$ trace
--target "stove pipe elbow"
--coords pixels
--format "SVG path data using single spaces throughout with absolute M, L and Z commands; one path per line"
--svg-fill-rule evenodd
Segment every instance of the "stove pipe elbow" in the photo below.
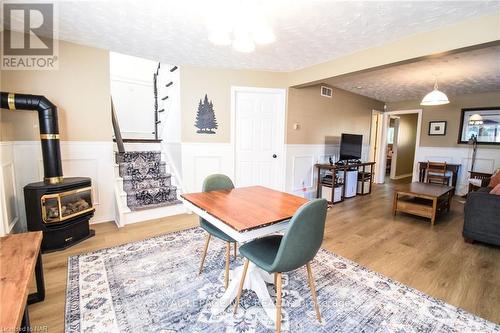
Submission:
M 0 107 L 4 109 L 15 110 L 30 110 L 38 112 L 40 134 L 43 160 L 44 170 L 44 181 L 51 184 L 61 183 L 63 179 L 61 156 L 60 147 L 58 122 L 57 107 L 45 97 L 39 95 L 21 94 L 5 92 L 0 92 Z

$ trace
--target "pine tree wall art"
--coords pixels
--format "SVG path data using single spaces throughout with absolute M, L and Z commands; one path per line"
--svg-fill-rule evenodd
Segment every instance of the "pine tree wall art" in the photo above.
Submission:
M 210 99 L 210 102 L 206 93 L 204 99 L 199 101 L 198 109 L 194 126 L 198 128 L 197 133 L 206 134 L 215 134 L 215 131 L 218 127 L 217 121 L 215 115 L 213 103 Z

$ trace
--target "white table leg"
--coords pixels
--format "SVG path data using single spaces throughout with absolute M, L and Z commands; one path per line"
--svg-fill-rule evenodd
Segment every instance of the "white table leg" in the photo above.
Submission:
M 275 321 L 276 309 L 275 305 L 268 292 L 266 283 L 274 283 L 274 279 L 272 275 L 261 269 L 251 262 L 250 261 L 243 289 L 252 290 L 256 293 L 265 311 L 269 318 Z M 227 289 L 221 298 L 215 302 L 211 310 L 212 314 L 218 314 L 224 311 L 230 304 L 236 298 L 243 270 L 243 265 L 234 269 L 231 273 L 232 278 Z

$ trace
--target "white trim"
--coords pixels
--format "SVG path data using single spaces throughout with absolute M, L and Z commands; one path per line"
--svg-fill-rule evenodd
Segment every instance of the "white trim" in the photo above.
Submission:
M 393 153 L 391 159 L 390 179 L 396 179 L 397 155 L 398 157 L 398 144 L 399 134 L 400 118 L 396 116 L 394 117 L 389 117 L 389 123 L 391 118 L 394 119 L 395 123 L 394 131 L 393 136 L 394 134 L 393 143 Z
M 234 180 L 237 182 L 236 157 L 236 104 L 236 92 L 243 92 L 266 93 L 279 94 L 280 96 L 279 114 L 280 120 L 278 121 L 277 136 L 280 138 L 278 143 L 280 146 L 277 150 L 278 157 L 280 165 L 278 170 L 285 170 L 286 166 L 285 131 L 286 115 L 286 111 L 287 89 L 281 88 L 266 88 L 242 86 L 231 86 L 231 97 L 230 118 L 231 128 L 230 143 L 232 147 L 233 159 Z M 278 181 L 279 186 L 277 190 L 284 190 L 285 186 L 284 172 L 279 172 L 280 178 Z
M 213 173 L 222 173 L 234 179 L 234 171 L 233 169 L 234 161 L 232 145 L 229 143 L 195 143 L 183 142 L 181 145 L 181 173 L 183 189 L 183 193 L 196 192 L 201 191 L 203 180 L 205 177 Z M 204 164 L 200 165 L 196 165 L 196 161 L 205 158 Z
M 14 162 L 14 152 L 12 142 L 3 142 L 0 146 L 1 147 L 0 152 L 0 236 L 11 233 L 15 225 L 20 221 L 20 211 L 18 201 L 16 200 L 18 196 L 17 181 Z M 10 179 L 12 187 L 6 188 L 5 179 Z M 8 209 L 11 209 L 12 216 L 9 216 Z M 9 197 L 7 197 L 7 193 L 11 193 Z
M 379 161 L 381 154 L 382 150 L 381 148 L 383 124 L 383 116 L 384 112 L 377 110 L 372 110 L 372 114 L 370 128 L 370 144 L 368 157 L 368 161 Z M 377 184 L 377 175 L 381 174 L 381 173 L 385 174 L 385 170 L 382 170 L 380 164 L 376 163 L 374 167 L 375 178 L 372 180 Z M 375 136 L 375 142 L 371 142 L 372 136 L 373 126 L 374 128 L 373 119 L 374 114 L 377 116 L 377 126 Z M 374 155 L 373 150 L 377 147 Z M 373 154 L 373 159 L 371 158 Z
M 327 163 L 330 156 L 335 160 L 339 157 L 340 144 L 286 144 L 286 159 L 285 182 L 285 191 L 292 194 L 310 199 L 315 198 L 317 187 L 317 170 L 313 165 L 317 163 Z M 369 153 L 370 145 L 363 143 L 362 150 L 362 161 L 369 160 Z M 306 192 L 303 191 L 302 182 L 306 185 Z
M 391 175 L 391 179 L 397 180 L 398 179 L 406 178 L 414 175 L 412 174 L 414 173 L 407 173 L 409 174 L 405 174 L 397 176 L 392 177 Z
M 386 170 L 386 159 L 384 158 L 387 154 L 387 133 L 388 129 L 389 119 L 391 115 L 411 114 L 418 113 L 417 126 L 416 138 L 415 149 L 415 154 L 413 166 L 413 170 L 414 180 L 418 178 L 415 171 L 417 167 L 417 154 L 420 147 L 421 130 L 422 120 L 422 109 L 410 109 L 408 110 L 400 110 L 384 112 L 384 117 L 382 133 L 382 140 L 381 144 L 382 148 L 381 150 L 383 153 L 379 161 L 375 161 L 380 164 L 381 170 Z M 384 173 L 380 173 L 376 176 L 377 180 L 376 183 L 384 183 L 385 179 L 385 171 Z

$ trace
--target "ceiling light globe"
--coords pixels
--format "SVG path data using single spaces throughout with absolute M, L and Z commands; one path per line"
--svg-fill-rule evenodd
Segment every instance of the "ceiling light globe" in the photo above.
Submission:
M 233 48 L 237 51 L 243 53 L 249 53 L 254 51 L 255 49 L 255 43 L 249 38 L 236 38 L 233 42 Z

